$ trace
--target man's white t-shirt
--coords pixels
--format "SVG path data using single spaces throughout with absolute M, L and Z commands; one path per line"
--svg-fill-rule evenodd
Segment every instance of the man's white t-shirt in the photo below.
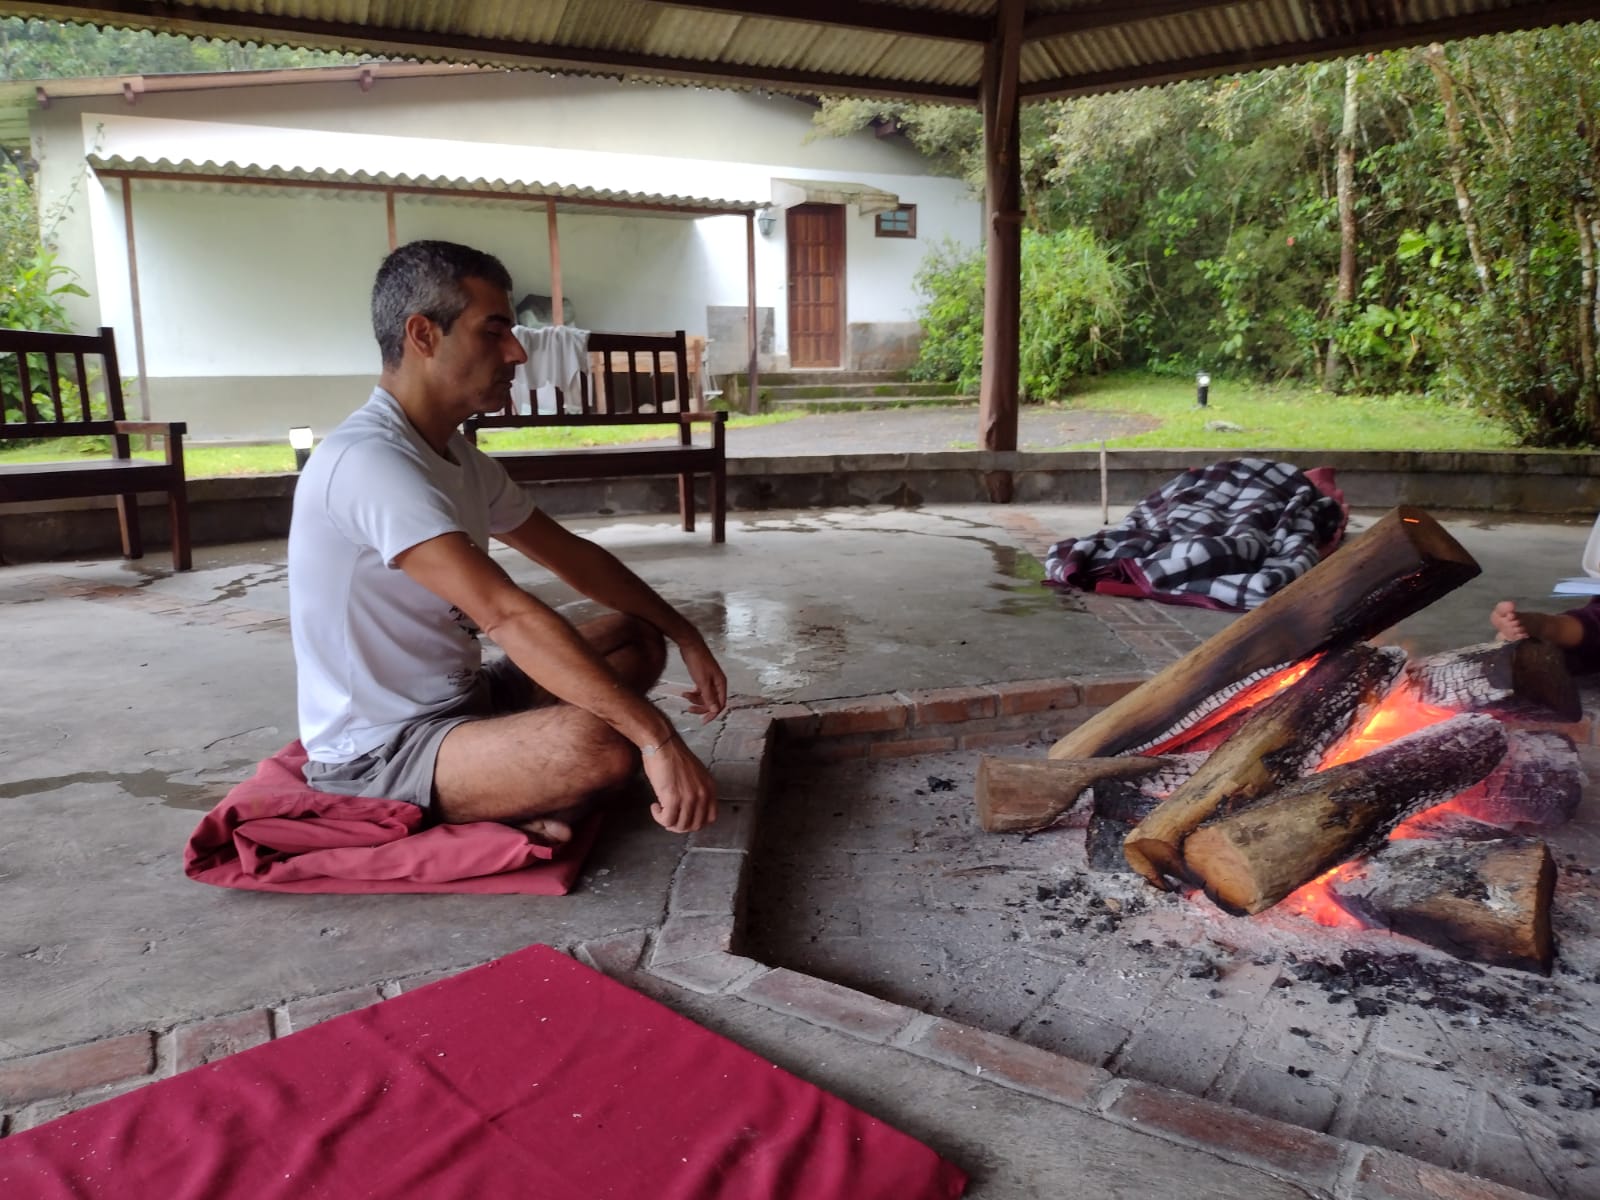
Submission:
M 313 452 L 296 486 L 288 553 L 291 627 L 297 666 L 299 725 L 302 742 L 314 762 L 342 763 L 385 746 L 411 721 L 449 709 L 469 691 L 482 662 L 477 630 L 465 615 L 410 579 L 393 561 L 406 549 L 456 530 L 487 551 L 490 535 L 514 530 L 535 510 L 531 500 L 499 464 L 454 432 L 444 459 L 427 444 L 389 393 L 378 387 L 366 404 L 337 427 Z

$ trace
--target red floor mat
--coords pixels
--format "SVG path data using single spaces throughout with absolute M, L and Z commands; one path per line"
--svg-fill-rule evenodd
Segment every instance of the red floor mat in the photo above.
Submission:
M 47 1200 L 70 1197 L 127 1200 L 300 1200 L 359 1197 L 573 1200 L 942 1200 L 962 1194 L 966 1176 L 925 1146 L 683 1017 L 544 946 L 535 946 L 471 971 L 0 1140 L 0 1196 Z

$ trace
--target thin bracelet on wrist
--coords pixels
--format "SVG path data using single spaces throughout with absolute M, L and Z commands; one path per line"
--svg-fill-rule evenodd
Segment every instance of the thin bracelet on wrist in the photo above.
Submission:
M 648 757 L 657 753 L 665 746 L 677 737 L 677 733 L 675 729 L 668 737 L 659 742 L 649 746 L 638 747 L 641 757 Z

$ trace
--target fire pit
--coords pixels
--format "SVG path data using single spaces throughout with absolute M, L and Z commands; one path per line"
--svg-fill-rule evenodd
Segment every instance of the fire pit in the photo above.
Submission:
M 1274 661 L 1286 671 L 1216 662 L 1184 663 L 1090 713 L 1039 712 L 1006 754 L 982 754 L 1003 732 L 959 741 L 963 749 L 916 755 L 917 738 L 883 746 L 791 737 L 759 830 L 745 951 L 757 957 L 1145 1080 L 1551 1196 L 1600 1196 L 1600 877 L 1594 873 L 1600 818 L 1580 806 L 1581 764 L 1600 765 L 1559 664 L 1535 646 L 1474 648 L 1420 662 L 1358 642 L 1392 621 L 1368 572 L 1353 626 L 1332 596 L 1320 624 L 1341 632 Z M 1199 722 L 1171 694 L 1174 674 L 1188 688 L 1201 677 Z M 905 739 L 921 710 L 877 725 Z M 1158 723 L 1138 697 L 1152 689 L 1170 712 Z M 1567 719 L 1560 732 L 1527 725 L 1535 712 Z M 1425 595 L 1410 569 L 1405 603 Z

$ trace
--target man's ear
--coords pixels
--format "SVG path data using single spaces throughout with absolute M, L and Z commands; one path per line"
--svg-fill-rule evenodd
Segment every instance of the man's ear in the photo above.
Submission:
M 441 332 L 437 324 L 422 313 L 413 313 L 407 317 L 404 326 L 405 343 L 423 358 L 432 358 L 436 351 Z

